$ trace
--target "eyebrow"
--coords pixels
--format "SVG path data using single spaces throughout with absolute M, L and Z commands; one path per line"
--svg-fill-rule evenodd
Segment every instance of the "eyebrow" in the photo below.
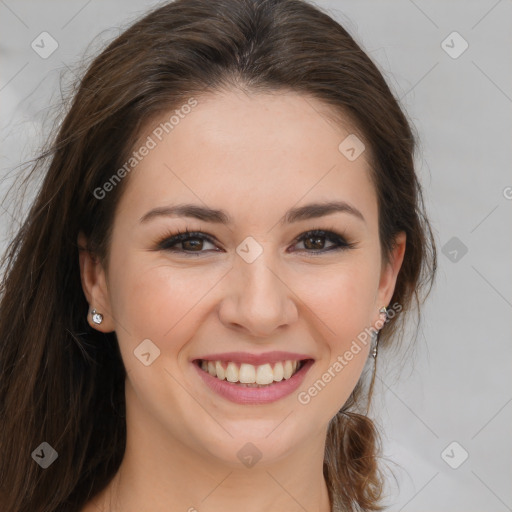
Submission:
M 232 225 L 233 221 L 226 211 L 217 209 L 213 209 L 199 205 L 193 204 L 178 204 L 178 205 L 158 207 L 149 211 L 140 218 L 140 223 L 145 223 L 152 219 L 162 216 L 181 217 L 186 217 L 195 218 L 202 221 L 227 225 Z M 343 201 L 331 201 L 329 202 L 313 203 L 288 210 L 281 221 L 281 224 L 286 223 L 293 223 L 305 220 L 321 217 L 335 213 L 348 213 L 365 222 L 363 214 L 355 207 Z

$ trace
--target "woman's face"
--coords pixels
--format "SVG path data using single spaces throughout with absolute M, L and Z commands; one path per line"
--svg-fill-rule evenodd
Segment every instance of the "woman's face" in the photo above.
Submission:
M 126 389 L 128 428 L 162 438 L 177 450 L 187 450 L 203 459 L 241 465 L 244 455 L 262 457 L 259 464 L 274 462 L 298 447 L 324 443 L 328 423 L 349 397 L 359 378 L 369 354 L 370 344 L 353 341 L 380 318 L 378 309 L 390 302 L 406 242 L 402 236 L 389 265 L 382 265 L 378 231 L 377 197 L 369 174 L 368 152 L 355 145 L 350 127 L 336 125 L 321 113 L 327 108 L 315 99 L 291 93 L 268 95 L 230 91 L 197 98 L 195 107 L 183 109 L 167 135 L 162 126 L 174 112 L 167 113 L 140 135 L 140 144 L 149 148 L 126 178 L 127 186 L 116 210 L 107 269 L 97 264 L 83 283 L 91 305 L 104 315 L 104 322 L 94 328 L 116 332 L 127 374 Z M 169 240 L 172 235 L 185 230 L 199 232 L 209 239 Z M 197 216 L 171 213 L 171 207 L 194 204 Z M 310 204 L 341 203 L 338 210 L 303 209 Z M 253 381 L 266 382 L 262 388 L 228 381 Z M 210 372 L 201 369 L 201 360 L 210 361 Z M 296 374 L 289 376 L 297 361 L 303 361 Z M 313 229 L 335 233 L 310 233 Z

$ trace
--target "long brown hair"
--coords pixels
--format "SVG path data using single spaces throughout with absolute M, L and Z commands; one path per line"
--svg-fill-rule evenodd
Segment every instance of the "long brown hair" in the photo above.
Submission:
M 407 119 L 378 69 L 343 27 L 324 12 L 301 0 L 178 0 L 155 9 L 125 31 L 94 59 L 77 85 L 64 120 L 31 168 L 31 177 L 41 176 L 42 184 L 24 221 L 2 259 L 0 324 L 0 500 L 3 512 L 78 512 L 84 504 L 108 485 L 119 467 L 125 450 L 124 382 L 126 376 L 115 333 L 103 334 L 90 328 L 86 320 L 88 304 L 81 288 L 77 236 L 81 230 L 88 237 L 90 251 L 106 260 L 115 208 L 129 176 L 100 200 L 95 193 L 126 160 L 141 129 L 151 118 L 185 103 L 189 97 L 230 85 L 256 92 L 297 91 L 318 99 L 332 107 L 332 112 L 353 120 L 373 156 L 372 178 L 378 195 L 379 231 L 383 256 L 389 255 L 396 233 L 406 231 L 407 248 L 391 303 L 401 305 L 402 312 L 384 325 L 379 335 L 380 348 L 395 342 L 409 310 L 418 309 L 432 285 L 436 264 L 436 250 L 430 226 L 424 212 L 421 188 L 414 169 L 415 138 Z M 348 511 L 380 510 L 383 477 L 379 468 L 379 437 L 374 423 L 360 410 L 361 381 L 347 402 L 331 422 L 326 445 L 324 472 L 332 504 Z M 47 470 L 36 464 L 30 454 L 43 442 L 49 442 L 59 457 Z M 369 404 L 373 381 L 364 394 Z

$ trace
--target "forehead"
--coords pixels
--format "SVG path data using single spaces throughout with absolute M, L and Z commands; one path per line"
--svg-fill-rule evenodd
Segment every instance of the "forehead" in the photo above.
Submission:
M 163 113 L 146 124 L 134 149 L 150 141 L 151 148 L 130 175 L 126 192 L 131 204 L 145 208 L 155 207 L 158 202 L 169 203 L 176 199 L 207 203 L 212 207 L 260 205 L 258 211 L 263 207 L 289 206 L 301 200 L 314 200 L 351 199 L 365 203 L 375 198 L 369 171 L 369 151 L 364 150 L 355 160 L 347 158 L 345 141 L 353 141 L 353 125 L 348 121 L 335 122 L 330 107 L 313 98 L 290 92 L 248 94 L 237 90 L 232 90 L 194 97 L 194 102 L 183 102 L 194 107 L 178 108 Z

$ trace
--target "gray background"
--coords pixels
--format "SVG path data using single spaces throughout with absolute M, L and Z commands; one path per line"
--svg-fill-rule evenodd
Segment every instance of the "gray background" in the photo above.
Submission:
M 511 0 L 449 1 L 404 0 L 340 1 L 317 1 L 341 22 L 378 64 L 419 132 L 421 146 L 416 160 L 439 250 L 439 272 L 436 286 L 424 308 L 422 326 L 413 357 L 382 356 L 374 412 L 384 431 L 384 453 L 397 477 L 400 491 L 390 478 L 388 502 L 392 511 L 500 512 L 512 509 L 511 405 L 512 231 L 512 192 L 511 153 L 512 117 Z M 109 40 L 156 2 L 139 0 L 21 1 L 0 1 L 1 193 L 5 194 L 18 164 L 33 156 L 46 135 L 60 98 L 60 79 L 65 86 L 73 79 L 83 55 L 93 55 Z M 2 247 L 20 217 L 7 197 L 1 211 Z M 44 60 L 30 46 L 42 31 L 49 32 L 59 45 L 53 54 Z M 442 47 L 458 55 L 464 42 L 449 35 L 456 30 L 469 45 L 465 52 L 453 59 Z M 469 456 L 461 465 L 465 451 Z

